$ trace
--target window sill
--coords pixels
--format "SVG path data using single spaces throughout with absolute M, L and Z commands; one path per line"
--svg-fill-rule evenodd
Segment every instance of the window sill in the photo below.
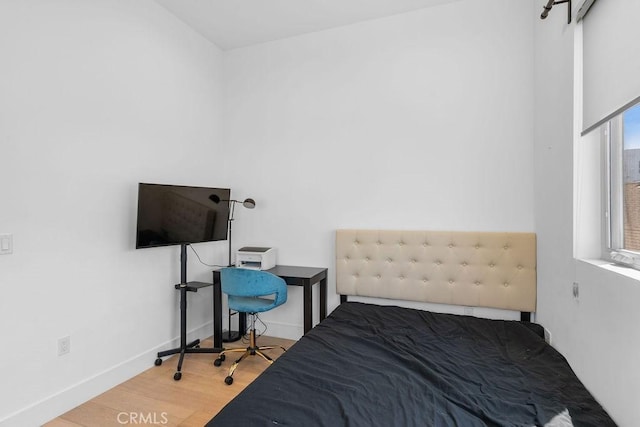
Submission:
M 577 259 L 577 260 L 615 273 L 640 282 L 640 271 L 628 266 L 617 264 L 607 261 L 600 259 Z

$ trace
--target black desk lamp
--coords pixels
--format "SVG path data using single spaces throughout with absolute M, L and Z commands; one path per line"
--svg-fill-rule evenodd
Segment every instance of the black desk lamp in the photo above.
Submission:
M 228 222 L 228 266 L 233 266 L 232 259 L 232 223 L 234 215 L 235 205 L 238 203 L 242 203 L 243 206 L 248 209 L 254 209 L 256 205 L 255 200 L 251 198 L 247 198 L 242 202 L 233 199 L 227 200 L 221 200 L 219 196 L 215 194 L 211 194 L 208 198 L 216 204 L 223 202 L 229 202 L 229 210 L 230 212 Z
M 243 206 L 248 209 L 254 209 L 256 205 L 255 199 L 247 198 L 242 202 L 233 199 L 225 200 L 221 200 L 219 196 L 215 194 L 211 194 L 208 198 L 216 204 L 223 202 L 229 202 L 228 236 L 228 266 L 233 267 L 232 258 L 232 223 L 234 215 L 235 205 L 241 202 Z M 239 340 L 241 337 L 241 331 L 233 332 L 231 330 L 231 318 L 232 314 L 230 309 L 229 312 L 228 318 L 229 324 L 229 330 L 227 333 L 223 333 L 222 342 L 231 342 Z

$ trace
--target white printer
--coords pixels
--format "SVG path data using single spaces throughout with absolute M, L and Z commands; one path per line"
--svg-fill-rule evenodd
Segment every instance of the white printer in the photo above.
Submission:
M 276 266 L 276 252 L 275 248 L 259 247 L 242 247 L 236 251 L 236 267 L 259 270 L 267 270 Z

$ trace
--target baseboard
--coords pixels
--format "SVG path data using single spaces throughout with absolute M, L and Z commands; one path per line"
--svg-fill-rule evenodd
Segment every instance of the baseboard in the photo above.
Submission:
M 180 339 L 177 337 L 133 357 L 66 388 L 50 396 L 29 405 L 0 420 L 0 427 L 25 426 L 32 426 L 41 425 L 61 415 L 100 394 L 154 366 L 158 351 L 176 347 L 180 345 Z M 212 321 L 188 332 L 189 341 L 197 338 L 210 337 L 212 329 Z
M 303 329 L 302 325 L 269 321 L 270 322 L 265 322 L 267 325 L 267 329 L 265 333 L 266 336 L 270 336 L 287 339 L 296 340 L 300 339 L 303 334 Z M 256 327 L 257 331 L 259 329 L 257 325 Z

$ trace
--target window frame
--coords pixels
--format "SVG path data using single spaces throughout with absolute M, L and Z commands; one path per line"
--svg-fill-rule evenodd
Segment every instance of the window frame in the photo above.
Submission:
M 603 233 L 603 258 L 614 263 L 621 264 L 640 270 L 640 252 L 632 251 L 624 248 L 624 157 L 624 127 L 623 112 L 611 119 L 602 126 L 602 130 L 604 169 L 603 191 L 604 197 L 603 204 L 604 208 L 603 223 L 604 228 Z

